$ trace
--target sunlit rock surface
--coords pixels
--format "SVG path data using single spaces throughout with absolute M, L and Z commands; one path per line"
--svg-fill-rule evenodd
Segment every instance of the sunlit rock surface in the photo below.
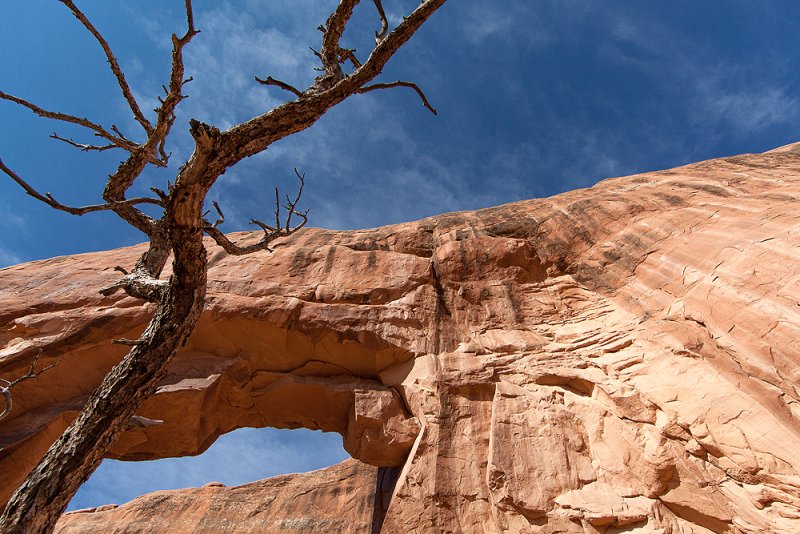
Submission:
M 670 170 L 604 181 L 590 189 L 473 212 L 456 213 L 372 230 L 341 232 L 311 229 L 288 239 L 272 253 L 232 258 L 211 245 L 208 310 L 156 395 L 148 401 L 111 453 L 117 459 L 143 459 L 199 453 L 221 434 L 242 426 L 304 427 L 341 433 L 352 456 L 377 468 L 351 462 L 309 474 L 282 477 L 239 488 L 209 488 L 155 494 L 105 512 L 72 514 L 61 523 L 63 529 L 125 530 L 156 513 L 165 531 L 180 531 L 193 501 L 218 532 L 240 528 L 230 518 L 241 518 L 241 530 L 278 531 L 279 524 L 246 523 L 261 513 L 281 520 L 299 517 L 293 510 L 308 509 L 308 532 L 800 532 L 800 144 L 765 153 L 713 160 Z M 153 309 L 128 298 L 100 296 L 97 290 L 116 279 L 114 265 L 130 266 L 142 248 L 134 248 L 46 260 L 0 270 L 0 376 L 11 379 L 24 373 L 40 349 L 42 366 L 61 357 L 59 366 L 14 388 L 15 411 L 0 428 L 0 497 L 5 500 L 125 350 L 110 339 L 137 337 Z M 283 483 L 307 487 L 289 501 L 262 497 Z
M 123 506 L 104 506 L 67 513 L 59 520 L 57 532 L 61 534 L 90 534 L 119 532 L 148 534 L 163 533 L 278 532 L 306 533 L 349 532 L 371 533 L 373 521 L 380 521 L 373 513 L 380 510 L 381 491 L 376 492 L 376 474 L 380 469 L 352 460 L 348 460 L 340 464 L 323 470 L 294 475 L 283 475 L 244 485 L 229 487 L 213 482 L 196 489 L 154 492 L 138 498 Z

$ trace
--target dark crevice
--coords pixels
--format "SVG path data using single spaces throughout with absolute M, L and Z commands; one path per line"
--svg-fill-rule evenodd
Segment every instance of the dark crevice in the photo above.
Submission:
M 380 534 L 391 500 L 391 498 L 400 475 L 403 466 L 397 466 L 395 467 L 382 467 L 377 470 L 373 509 L 371 534 Z
M 437 297 L 436 307 L 434 314 L 434 321 L 433 344 L 434 354 L 439 354 L 441 351 L 441 323 L 444 314 L 450 318 L 451 314 L 446 304 L 445 295 L 445 291 L 440 279 L 436 262 L 431 261 L 432 278 Z

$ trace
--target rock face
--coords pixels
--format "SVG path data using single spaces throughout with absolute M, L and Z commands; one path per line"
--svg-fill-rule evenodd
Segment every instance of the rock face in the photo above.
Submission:
M 278 532 L 309 533 L 348 532 L 371 533 L 373 522 L 379 521 L 381 517 L 373 515 L 382 508 L 375 499 L 382 494 L 376 491 L 376 475 L 379 469 L 354 460 L 347 460 L 341 464 L 324 470 L 294 475 L 283 475 L 235 487 L 227 487 L 213 482 L 197 489 L 154 492 L 138 498 L 122 507 L 112 505 L 66 513 L 60 520 L 57 531 L 61 534 L 134 533 L 146 534 L 159 533 L 192 533 L 215 534 L 222 532 Z
M 152 531 L 155 514 L 166 532 L 209 521 L 215 531 L 277 531 L 289 524 L 259 523 L 258 514 L 282 520 L 298 519 L 295 506 L 317 510 L 295 525 L 300 531 L 439 532 L 800 532 L 800 143 L 766 153 L 713 160 L 666 171 L 604 181 L 590 189 L 473 212 L 455 213 L 406 224 L 348 233 L 311 229 L 286 240 L 275 252 L 235 259 L 210 246 L 209 303 L 201 322 L 156 395 L 149 400 L 111 452 L 116 459 L 142 459 L 191 454 L 204 450 L 222 433 L 244 426 L 304 427 L 340 432 L 352 457 L 379 468 L 352 462 L 310 474 L 282 477 L 238 488 L 205 488 L 148 495 L 119 508 L 64 516 L 62 531 Z M 0 270 L 0 376 L 11 379 L 23 374 L 40 349 L 42 365 L 61 357 L 59 366 L 14 388 L 15 409 L 0 429 L 0 497 L 5 500 L 125 350 L 109 340 L 137 337 L 153 309 L 132 299 L 101 297 L 96 290 L 115 280 L 114 265 L 130 266 L 141 248 L 52 259 Z M 279 485 L 307 487 L 307 494 L 269 501 Z

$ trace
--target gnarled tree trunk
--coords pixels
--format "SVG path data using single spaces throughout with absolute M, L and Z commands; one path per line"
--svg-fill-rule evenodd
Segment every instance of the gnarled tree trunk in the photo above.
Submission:
M 206 287 L 206 254 L 202 236 L 207 233 L 229 254 L 244 254 L 268 249 L 274 239 L 291 234 L 306 223 L 306 215 L 296 210 L 299 194 L 293 201 L 287 198 L 285 223 L 281 219 L 281 204 L 276 205 L 274 226 L 255 221 L 264 231 L 264 237 L 256 245 L 238 246 L 216 228 L 225 219 L 215 203 L 220 219 L 212 225 L 202 217 L 207 191 L 226 170 L 241 160 L 266 149 L 271 143 L 311 126 L 330 108 L 354 94 L 395 87 L 408 87 L 416 90 L 426 108 L 435 113 L 420 89 L 413 83 L 399 81 L 366 85 L 380 74 L 387 61 L 446 0 L 425 0 L 391 32 L 380 1 L 373 0 L 382 22 L 374 50 L 363 64 L 356 58 L 353 50 L 341 47 L 339 43 L 358 0 L 341 0 L 324 27 L 320 58 L 324 72 L 305 92 L 270 77 L 259 82 L 288 90 L 298 97 L 258 117 L 223 132 L 195 120 L 189 122 L 196 149 L 166 191 L 153 189 L 159 198 L 125 199 L 125 194 L 147 165 L 166 166 L 169 158 L 163 147 L 175 117 L 174 111 L 183 98 L 184 75 L 182 50 L 196 34 L 191 1 L 185 0 L 188 30 L 182 38 L 173 35 L 172 71 L 169 86 L 153 126 L 142 113 L 107 42 L 71 0 L 60 0 L 98 41 L 137 122 L 142 125 L 148 139 L 140 145 L 128 139 L 114 127 L 109 130 L 86 119 L 49 111 L 0 91 L 0 97 L 21 105 L 42 116 L 86 127 L 112 145 L 129 152 L 129 157 L 109 179 L 103 194 L 104 204 L 75 208 L 58 203 L 50 194 L 42 195 L 0 160 L 0 168 L 30 195 L 56 209 L 77 215 L 109 209 L 150 237 L 150 247 L 133 268 L 119 282 L 101 291 L 107 295 L 121 288 L 132 296 L 158 303 L 156 313 L 140 339 L 124 342 L 134 346 L 129 353 L 106 377 L 78 417 L 48 451 L 8 503 L 2 517 L 2 532 L 50 532 L 81 484 L 89 477 L 144 400 L 155 390 L 168 365 L 188 339 L 204 307 Z M 163 216 L 155 220 L 138 209 L 136 204 L 153 204 L 163 208 Z M 171 251 L 173 258 L 173 273 L 168 281 L 158 279 Z M 109 148 L 78 144 L 53 134 L 55 138 L 88 151 Z M 350 61 L 353 70 L 346 74 L 341 65 Z M 301 223 L 292 227 L 292 216 Z

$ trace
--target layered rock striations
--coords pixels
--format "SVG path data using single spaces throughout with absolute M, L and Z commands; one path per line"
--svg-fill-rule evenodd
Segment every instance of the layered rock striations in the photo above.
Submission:
M 209 303 L 198 327 L 155 396 L 148 400 L 111 452 L 113 458 L 136 460 L 201 453 L 221 434 L 243 426 L 303 427 L 339 432 L 355 461 L 309 474 L 282 477 L 237 488 L 205 488 L 148 495 L 126 505 L 64 516 L 62 531 L 154 531 L 154 520 L 164 531 L 276 531 L 288 528 L 302 532 L 800 532 L 800 144 L 765 153 L 712 160 L 671 170 L 607 180 L 594 187 L 552 197 L 369 230 L 344 232 L 310 229 L 285 240 L 274 253 L 232 258 L 210 244 Z M 6 499 L 126 349 L 109 341 L 138 336 L 153 309 L 129 298 L 103 297 L 96 291 L 116 279 L 113 266 L 131 264 L 142 248 L 44 260 L 0 270 L 0 377 L 21 376 L 40 350 L 42 365 L 61 358 L 59 366 L 14 388 L 15 409 L 0 427 L 0 497 Z M 284 484 L 309 487 L 284 499 L 268 497 Z

